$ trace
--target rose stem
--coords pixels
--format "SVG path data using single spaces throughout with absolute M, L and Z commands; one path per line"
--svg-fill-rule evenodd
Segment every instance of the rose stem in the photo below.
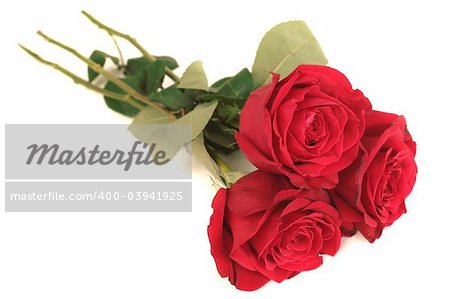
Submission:
M 107 31 L 111 35 L 117 36 L 126 40 L 139 50 L 147 60 L 152 61 L 158 60 L 154 56 L 147 52 L 145 48 L 139 44 L 135 38 L 127 34 L 118 31 L 102 23 L 96 19 L 91 15 L 85 11 L 82 11 L 82 14 L 86 16 L 90 21 L 96 25 L 101 29 Z M 165 71 L 166 75 L 172 79 L 176 84 L 181 80 L 172 70 L 165 66 Z
M 38 31 L 37 34 L 44 38 L 47 41 L 69 52 L 84 62 L 94 71 L 102 75 L 107 79 L 112 82 L 133 98 L 142 102 L 162 112 L 166 115 L 169 120 L 174 120 L 175 118 L 173 114 L 158 104 L 153 102 L 145 96 L 141 94 L 120 79 L 111 74 L 98 64 L 86 57 L 77 52 L 76 50 L 61 43 L 49 37 L 40 31 Z
M 77 84 L 83 85 L 88 89 L 99 93 L 105 96 L 127 103 L 140 110 L 146 107 L 132 100 L 131 96 L 127 94 L 122 94 L 106 90 L 95 85 L 74 74 L 66 69 L 57 64 L 50 61 L 44 59 L 29 49 L 19 44 L 20 49 L 21 48 L 32 57 L 38 61 L 55 69 L 59 71 L 65 75 L 69 77 Z
M 120 66 L 124 66 L 125 63 L 124 59 L 123 54 L 115 37 L 113 36 L 115 35 L 109 34 L 118 52 L 119 56 L 119 64 Z

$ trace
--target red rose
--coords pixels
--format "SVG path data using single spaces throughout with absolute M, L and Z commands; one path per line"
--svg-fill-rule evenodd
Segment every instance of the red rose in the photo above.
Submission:
M 366 129 L 361 142 L 361 149 L 359 158 L 348 168 L 339 174 L 339 185 L 330 192 L 333 200 L 343 220 L 343 231 L 348 234 L 352 234 L 357 228 L 371 243 L 381 236 L 383 228 L 390 225 L 406 211 L 405 204 L 405 199 L 411 191 L 415 183 L 417 168 L 414 158 L 416 150 L 416 145 L 407 129 L 404 117 L 393 114 L 375 111 L 366 113 Z
M 229 277 L 230 282 L 239 289 L 248 291 L 258 289 L 270 280 L 279 282 L 292 277 L 303 271 L 315 269 L 322 264 L 321 254 L 335 255 L 340 245 L 341 236 L 339 228 L 340 220 L 337 211 L 330 205 L 328 196 L 325 191 L 309 191 L 305 189 L 292 189 L 292 185 L 284 177 L 271 175 L 260 171 L 256 171 L 240 179 L 229 189 L 220 189 L 213 200 L 212 206 L 214 210 L 208 229 L 208 234 L 211 245 L 211 252 L 215 260 L 219 274 L 223 277 Z
M 332 188 L 337 184 L 337 173 L 351 164 L 357 156 L 359 147 L 359 141 L 364 131 L 364 111 L 372 108 L 369 101 L 359 90 L 353 90 L 351 85 L 345 76 L 338 71 L 329 67 L 316 65 L 301 65 L 286 78 L 279 82 L 279 75 L 274 74 L 272 82 L 257 89 L 249 97 L 242 111 L 240 118 L 240 132 L 235 135 L 241 149 L 252 163 L 261 170 L 274 174 L 281 174 L 287 176 L 293 184 L 299 187 L 307 186 L 311 187 Z

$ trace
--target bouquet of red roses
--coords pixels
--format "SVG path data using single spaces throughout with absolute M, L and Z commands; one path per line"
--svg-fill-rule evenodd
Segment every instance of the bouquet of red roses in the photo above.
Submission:
M 339 250 L 342 236 L 353 236 L 358 230 L 368 241 L 373 242 L 381 236 L 383 230 L 406 212 L 405 201 L 415 183 L 417 168 L 415 161 L 416 145 L 407 129 L 405 117 L 394 114 L 373 110 L 371 102 L 361 91 L 355 89 L 341 72 L 325 65 L 327 61 L 318 43 L 304 22 L 294 21 L 277 25 L 266 34 L 260 43 L 251 72 L 245 68 L 233 76 L 226 77 L 209 86 L 201 61 L 193 62 L 179 78 L 174 71 L 178 66 L 176 60 L 168 56 L 153 56 L 132 37 L 105 25 L 87 13 L 82 12 L 90 21 L 109 33 L 118 49 L 119 58 L 96 49 L 88 58 L 72 48 L 38 31 L 47 41 L 73 54 L 88 65 L 88 78 L 85 79 L 21 46 L 28 54 L 68 76 L 77 83 L 103 95 L 107 106 L 116 112 L 134 118 L 130 130 L 138 124 L 190 124 L 193 132 L 187 136 L 178 136 L 180 144 L 190 144 L 194 154 L 207 168 L 218 185 L 226 187 L 219 190 L 212 203 L 213 211 L 208 229 L 211 251 L 219 273 L 239 289 L 248 291 L 258 289 L 270 280 L 280 282 L 304 271 L 315 269 L 322 264 L 322 254 L 333 255 Z M 249 174 L 231 169 L 222 156 L 240 149 L 257 170 Z M 143 55 L 125 61 L 115 37 L 124 39 L 136 47 Z M 105 64 L 112 61 L 113 72 Z M 171 84 L 166 83 L 164 78 L 170 78 Z
M 282 81 L 278 74 L 273 74 L 272 82 L 257 89 L 249 97 L 242 111 L 240 119 L 240 131 L 235 135 L 240 148 L 259 170 L 241 178 L 228 189 L 220 189 L 213 201 L 214 212 L 208 231 L 214 257 L 220 274 L 229 277 L 231 283 L 244 290 L 255 290 L 270 280 L 280 282 L 303 271 L 314 269 L 322 264 L 322 254 L 334 255 L 339 250 L 341 235 L 350 236 L 359 230 L 370 243 L 380 237 L 383 230 L 406 212 L 405 199 L 414 186 L 417 170 L 414 158 L 416 146 L 407 129 L 404 117 L 389 113 L 374 111 L 368 99 L 359 90 L 354 90 L 345 76 L 336 70 L 328 67 L 315 65 L 301 65 Z

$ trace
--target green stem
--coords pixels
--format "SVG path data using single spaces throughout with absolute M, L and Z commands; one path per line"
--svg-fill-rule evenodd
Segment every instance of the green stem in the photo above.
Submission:
M 27 48 L 19 44 L 20 49 L 21 48 L 32 57 L 38 61 L 57 70 L 70 78 L 77 84 L 83 85 L 88 89 L 99 93 L 105 96 L 127 103 L 140 110 L 144 108 L 144 106 L 136 102 L 132 99 L 130 95 L 126 94 L 122 94 L 109 91 L 95 85 L 87 81 L 55 63 L 44 59 L 34 52 Z
M 125 62 L 124 59 L 123 54 L 115 37 L 113 36 L 115 35 L 109 34 L 118 52 L 119 56 L 119 65 L 122 66 L 126 63 Z
M 128 94 L 133 98 L 142 102 L 162 112 L 166 115 L 169 120 L 174 120 L 175 118 L 172 113 L 164 108 L 158 104 L 153 102 L 145 96 L 140 93 L 131 87 L 120 79 L 111 74 L 107 71 L 100 65 L 79 53 L 74 49 L 60 42 L 49 37 L 40 31 L 38 31 L 37 34 L 44 38 L 47 41 L 69 52 L 78 58 L 85 63 L 94 71 L 100 74 L 123 90 L 124 92 Z
M 101 29 L 107 31 L 111 35 L 117 36 L 126 40 L 139 50 L 147 60 L 151 61 L 155 61 L 157 59 L 146 50 L 143 46 L 139 44 L 135 38 L 127 34 L 118 31 L 102 23 L 96 19 L 91 15 L 85 11 L 82 11 L 82 14 L 86 16 L 90 21 L 96 25 Z M 165 71 L 166 75 L 172 79 L 176 83 L 180 82 L 180 78 L 170 69 L 166 66 Z

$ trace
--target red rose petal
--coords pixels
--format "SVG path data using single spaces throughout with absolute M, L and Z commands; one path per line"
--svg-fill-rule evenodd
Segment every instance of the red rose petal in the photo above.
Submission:
M 219 273 L 222 277 L 226 277 L 230 275 L 231 266 L 231 262 L 229 258 L 229 252 L 231 248 L 231 236 L 228 231 L 224 231 L 224 219 L 225 203 L 227 194 L 227 190 L 223 189 L 220 189 L 213 200 L 212 205 L 214 212 L 210 219 L 210 223 L 207 230 L 211 246 L 211 253 L 214 258 Z

